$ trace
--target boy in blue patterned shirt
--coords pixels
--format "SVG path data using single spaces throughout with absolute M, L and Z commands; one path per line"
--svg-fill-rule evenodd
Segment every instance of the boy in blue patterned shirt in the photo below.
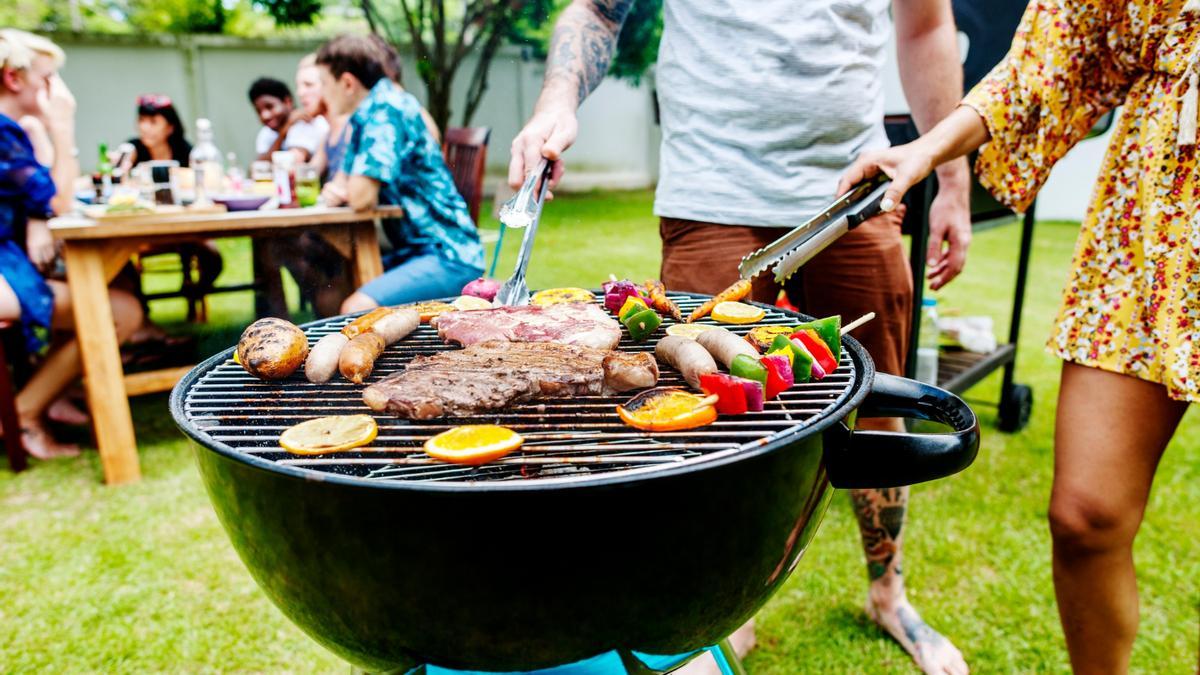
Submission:
M 460 294 L 462 286 L 483 274 L 483 251 L 465 201 L 457 191 L 438 144 L 426 128 L 417 99 L 386 78 L 379 49 L 365 36 L 343 35 L 330 40 L 316 54 L 324 99 L 332 115 L 352 113 L 349 123 L 350 134 L 342 169 L 349 179 L 343 184 L 333 184 L 325 192 L 327 204 L 347 203 L 355 209 L 365 210 L 380 204 L 403 206 L 404 217 L 387 221 L 383 228 L 394 250 L 384 257 L 385 273 L 364 285 L 343 302 L 341 309 L 343 313 Z

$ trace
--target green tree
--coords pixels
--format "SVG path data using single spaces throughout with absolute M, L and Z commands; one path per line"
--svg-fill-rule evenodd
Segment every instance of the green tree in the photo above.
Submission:
M 488 88 L 488 77 L 494 57 L 506 42 L 529 46 L 538 56 L 545 57 L 554 19 L 569 0 L 358 0 L 370 29 L 398 48 L 409 47 L 414 55 L 417 72 L 426 89 L 426 105 L 440 128 L 446 128 L 453 115 L 452 91 L 456 79 L 469 69 L 467 91 L 459 120 L 462 125 L 470 124 Z M 637 81 L 655 60 L 661 31 L 661 0 L 636 0 L 622 32 L 611 70 L 614 75 Z M 282 24 L 308 24 L 320 13 L 320 0 L 254 0 L 256 4 Z M 468 65 L 468 56 L 475 56 L 474 64 Z

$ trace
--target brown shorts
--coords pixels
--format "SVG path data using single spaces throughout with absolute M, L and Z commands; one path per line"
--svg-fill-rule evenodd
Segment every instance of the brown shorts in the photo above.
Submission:
M 789 299 L 803 312 L 817 317 L 840 314 L 847 322 L 873 310 L 877 318 L 852 333 L 868 350 L 880 372 L 903 375 L 911 323 L 913 280 L 901 238 L 898 216 L 889 213 L 866 222 L 848 233 L 804 266 L 785 284 Z M 712 294 L 720 292 L 738 279 L 737 266 L 743 256 L 775 240 L 788 230 L 775 228 L 732 226 L 663 217 L 659 222 L 663 246 L 661 277 L 667 289 Z M 769 272 L 756 277 L 752 299 L 774 305 L 779 289 Z

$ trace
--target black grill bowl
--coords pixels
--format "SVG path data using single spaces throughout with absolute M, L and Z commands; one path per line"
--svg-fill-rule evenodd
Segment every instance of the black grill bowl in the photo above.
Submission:
M 961 470 L 974 459 L 979 429 L 971 410 L 947 392 L 897 378 L 876 377 L 869 358 L 855 341 L 847 339 L 845 349 L 857 375 L 839 404 L 821 417 L 738 451 L 644 472 L 601 474 L 577 480 L 520 480 L 443 483 L 370 480 L 284 466 L 215 441 L 188 418 L 183 401 L 196 380 L 230 356 L 226 351 L 194 369 L 174 390 L 170 408 L 182 430 L 194 441 L 200 472 L 215 509 L 243 562 L 272 601 L 312 638 L 355 665 L 377 672 L 429 663 L 454 668 L 496 671 L 527 670 L 568 663 L 617 648 L 666 655 L 713 645 L 755 614 L 787 577 L 811 541 L 833 492 L 831 483 L 848 487 L 868 480 L 879 486 L 928 480 Z M 878 414 L 934 418 L 954 425 L 954 434 L 873 436 L 846 428 L 860 405 L 871 415 L 870 387 L 886 378 L 888 390 Z M 873 465 L 862 467 L 859 452 Z

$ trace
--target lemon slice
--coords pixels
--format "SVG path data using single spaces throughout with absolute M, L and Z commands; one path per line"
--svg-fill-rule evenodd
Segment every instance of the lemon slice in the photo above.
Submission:
M 531 304 L 541 306 L 571 303 L 590 303 L 595 301 L 595 297 L 592 292 L 582 288 L 572 287 L 565 287 L 541 290 L 534 294 L 531 299 Z
M 508 428 L 496 425 L 467 425 L 451 428 L 427 440 L 424 445 L 424 451 L 432 457 L 448 462 L 474 465 L 481 464 L 498 459 L 518 449 L 524 443 L 524 438 L 516 432 Z
M 765 316 L 765 310 L 744 303 L 732 301 L 725 301 L 716 305 L 712 312 L 713 319 L 720 322 L 735 324 L 748 324 L 762 320 Z
M 286 429 L 279 438 L 279 445 L 293 454 L 306 455 L 317 455 L 336 452 L 350 449 L 368 444 L 376 438 L 378 431 L 376 422 L 369 414 L 328 416 L 308 420 Z
M 448 303 L 440 301 L 427 301 L 404 306 L 418 311 L 421 322 L 428 323 L 431 319 L 444 313 L 456 311 L 456 307 Z
M 695 340 L 698 335 L 706 331 L 716 328 L 715 326 L 704 324 L 694 324 L 681 323 L 669 325 L 666 329 L 666 335 L 682 337 Z
M 455 308 L 461 311 L 468 311 L 486 309 L 492 309 L 492 303 L 482 298 L 474 296 L 463 295 L 451 303 Z

